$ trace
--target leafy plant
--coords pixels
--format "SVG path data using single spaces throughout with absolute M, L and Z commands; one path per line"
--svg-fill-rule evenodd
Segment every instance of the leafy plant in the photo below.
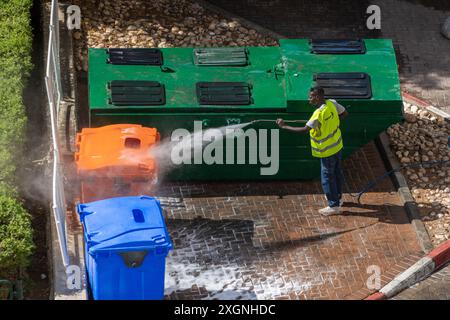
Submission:
M 32 236 L 31 218 L 22 205 L 17 199 L 16 164 L 20 162 L 25 134 L 26 114 L 22 99 L 22 93 L 32 65 L 31 60 L 32 36 L 30 21 L 30 10 L 33 0 L 0 0 L 0 99 L 1 103 L 0 122 L 0 278 L 8 277 L 12 279 L 18 276 L 18 271 L 27 267 L 34 248 Z
M 0 195 L 0 277 L 15 277 L 17 270 L 24 270 L 29 264 L 30 257 L 34 250 L 33 235 L 30 216 L 23 207 L 16 199 L 6 196 Z

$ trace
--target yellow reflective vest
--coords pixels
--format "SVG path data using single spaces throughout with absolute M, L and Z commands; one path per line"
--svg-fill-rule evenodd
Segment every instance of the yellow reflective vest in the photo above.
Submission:
M 310 121 L 318 120 L 320 124 L 317 128 L 310 130 L 310 138 L 312 151 L 312 155 L 315 157 L 322 158 L 331 156 L 340 151 L 343 147 L 341 132 L 339 128 L 340 122 L 338 113 L 334 104 L 330 100 L 326 100 L 325 107 L 317 109 L 313 114 Z

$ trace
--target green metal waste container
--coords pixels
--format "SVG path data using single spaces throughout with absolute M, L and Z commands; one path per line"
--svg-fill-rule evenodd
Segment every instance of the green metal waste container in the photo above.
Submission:
M 344 158 L 370 141 L 391 125 L 402 120 L 402 102 L 395 53 L 390 39 L 338 40 L 281 39 L 280 46 L 267 47 L 219 48 L 116 49 L 89 49 L 89 94 L 90 124 L 94 127 L 117 123 L 134 123 L 157 128 L 163 140 L 171 137 L 176 129 L 194 130 L 195 125 L 204 129 L 247 123 L 260 119 L 308 120 L 315 109 L 308 102 L 308 94 L 311 87 L 318 84 L 324 87 L 327 97 L 334 98 L 348 109 L 349 116 L 341 125 L 344 142 L 343 154 Z M 234 135 L 217 142 L 212 163 L 205 158 L 204 151 L 198 161 L 186 162 L 170 171 L 169 178 L 179 180 L 285 180 L 318 178 L 320 171 L 319 161 L 311 156 L 309 137 L 284 130 L 275 133 L 277 127 L 274 122 L 258 122 L 244 127 L 244 142 Z M 273 168 L 270 174 L 262 174 L 262 168 Z

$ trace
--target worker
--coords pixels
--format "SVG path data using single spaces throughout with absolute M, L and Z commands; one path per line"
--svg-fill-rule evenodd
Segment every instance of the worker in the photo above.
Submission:
M 294 127 L 286 125 L 283 119 L 277 119 L 277 123 L 280 128 L 299 133 L 310 133 L 310 139 L 313 156 L 319 158 L 321 163 L 321 181 L 324 193 L 328 202 L 328 206 L 318 211 L 325 216 L 340 213 L 343 202 L 342 201 L 342 188 L 343 178 L 341 168 L 341 151 L 343 144 L 341 133 L 339 126 L 341 120 L 347 117 L 348 113 L 345 108 L 334 100 L 330 99 L 325 99 L 324 88 L 317 86 L 310 89 L 309 97 L 309 103 L 317 108 L 311 117 L 304 127 Z

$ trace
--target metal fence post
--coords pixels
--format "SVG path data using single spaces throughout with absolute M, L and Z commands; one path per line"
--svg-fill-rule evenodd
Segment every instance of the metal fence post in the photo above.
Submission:
M 60 69 L 59 46 L 59 31 L 58 0 L 52 0 L 50 17 L 48 50 L 45 81 L 50 115 L 53 152 L 53 166 L 52 189 L 52 211 L 57 231 L 62 259 L 65 268 L 70 264 L 67 246 L 66 213 L 66 205 L 64 189 L 63 173 L 61 169 L 60 146 L 58 134 L 57 119 L 62 97 L 62 91 Z

